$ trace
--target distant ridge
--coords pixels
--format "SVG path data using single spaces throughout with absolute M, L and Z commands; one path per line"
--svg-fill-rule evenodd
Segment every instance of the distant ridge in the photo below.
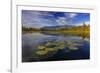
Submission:
M 76 27 L 73 25 L 65 25 L 61 26 L 47 26 L 40 28 L 42 29 L 46 29 L 44 30 L 48 29 L 47 30 L 49 29 L 51 30 L 58 29 L 69 28 Z

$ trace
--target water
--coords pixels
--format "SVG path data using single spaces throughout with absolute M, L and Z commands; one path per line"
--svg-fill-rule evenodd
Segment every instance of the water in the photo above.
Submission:
M 25 33 L 23 34 L 22 35 L 22 62 L 32 62 L 47 61 L 52 61 L 67 60 L 65 61 L 70 60 L 82 60 L 89 59 L 90 57 L 90 43 L 89 38 L 83 38 L 82 36 L 68 35 L 57 34 L 45 33 Z

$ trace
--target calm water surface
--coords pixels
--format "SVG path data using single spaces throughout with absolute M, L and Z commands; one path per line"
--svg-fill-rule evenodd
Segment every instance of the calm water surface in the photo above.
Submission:
M 26 34 L 22 34 L 22 62 L 30 62 L 45 61 L 51 61 L 66 60 L 73 60 L 88 59 L 90 58 L 90 42 L 88 38 L 84 38 L 80 36 L 68 35 L 57 34 L 41 33 L 24 33 Z

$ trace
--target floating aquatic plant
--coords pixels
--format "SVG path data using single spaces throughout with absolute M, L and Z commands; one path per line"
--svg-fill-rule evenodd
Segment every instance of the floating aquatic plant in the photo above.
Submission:
M 36 54 L 39 55 L 45 55 L 49 52 L 45 50 L 41 50 L 43 51 L 37 51 Z
M 38 55 L 42 55 L 40 56 L 45 55 L 51 52 L 52 53 L 53 52 L 57 52 L 59 50 L 67 49 L 71 51 L 78 50 L 78 46 L 82 46 L 82 44 L 76 43 L 72 41 L 67 41 L 69 40 L 66 41 L 65 39 L 64 41 L 56 42 L 55 41 L 49 42 L 49 41 L 44 44 L 38 46 L 37 49 L 36 54 Z
M 41 50 L 45 48 L 45 46 L 38 46 L 38 49 L 42 49 Z
M 69 46 L 68 49 L 72 51 L 77 50 L 78 50 L 78 48 L 74 46 Z

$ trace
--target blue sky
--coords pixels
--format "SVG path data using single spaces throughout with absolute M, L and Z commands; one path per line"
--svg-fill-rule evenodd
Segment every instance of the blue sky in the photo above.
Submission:
M 56 26 L 71 25 L 82 25 L 84 23 L 89 24 L 90 20 L 90 14 L 88 13 L 82 13 L 68 12 L 54 12 L 44 11 L 40 11 L 26 10 L 22 10 L 22 25 L 26 27 L 31 27 L 38 28 L 46 26 Z

